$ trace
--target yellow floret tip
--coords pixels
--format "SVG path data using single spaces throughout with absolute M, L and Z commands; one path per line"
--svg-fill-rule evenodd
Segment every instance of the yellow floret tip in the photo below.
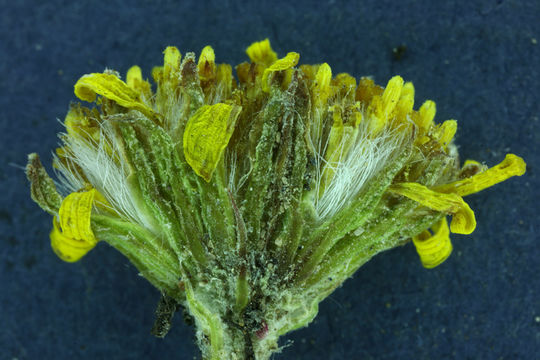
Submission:
M 376 115 L 382 118 L 387 119 L 393 111 L 397 104 L 400 97 L 404 82 L 401 76 L 394 76 L 389 80 L 385 89 L 382 96 L 382 104 L 381 113 Z
M 204 81 L 209 80 L 214 78 L 216 74 L 215 55 L 213 48 L 210 46 L 205 46 L 201 52 L 198 62 L 198 66 L 199 78 Z
M 326 63 L 323 63 L 318 69 L 315 78 L 314 87 L 313 91 L 315 95 L 315 100 L 319 106 L 326 104 L 327 100 L 331 95 L 332 91 L 331 87 L 332 73 L 330 66 Z
M 299 58 L 299 54 L 295 52 L 289 52 L 285 57 L 278 60 L 274 62 L 271 66 L 264 70 L 262 81 L 262 91 L 268 92 L 270 88 L 269 83 L 269 77 L 272 73 L 280 71 L 284 71 L 292 68 L 298 64 Z
M 439 222 L 432 226 L 433 234 L 426 230 L 416 236 L 412 239 L 423 266 L 429 269 L 433 268 L 441 264 L 449 257 L 452 252 L 452 244 L 449 236 L 450 232 L 446 218 L 444 216 Z
M 96 190 L 92 189 L 88 191 L 71 193 L 63 200 L 59 210 L 59 221 L 56 216 L 53 219 L 53 229 L 50 234 L 51 241 L 51 245 L 55 253 L 63 260 L 67 262 L 74 262 L 78 260 L 82 257 L 96 245 L 97 241 L 91 228 L 91 214 Z
M 259 42 L 255 42 L 249 46 L 246 50 L 246 52 L 250 59 L 254 63 L 259 63 L 267 67 L 269 66 L 277 60 L 277 55 L 272 49 L 268 38 Z
M 430 100 L 428 100 L 423 103 L 418 112 L 417 125 L 422 133 L 427 133 L 431 126 L 436 113 L 436 103 Z
M 135 90 L 137 85 L 137 82 L 143 81 L 142 76 L 142 72 L 140 67 L 136 65 L 133 65 L 128 71 L 126 75 L 126 82 L 129 87 Z
M 178 71 L 180 67 L 181 54 L 177 48 L 173 46 L 169 46 L 163 51 L 164 57 L 164 74 L 167 78 L 170 74 L 172 72 Z
M 232 135 L 241 107 L 220 103 L 212 105 L 203 105 L 187 122 L 183 137 L 183 143 L 184 155 L 187 162 L 197 174 L 209 182 Z
M 413 84 L 410 82 L 406 82 L 403 86 L 401 90 L 401 95 L 395 109 L 396 118 L 403 122 L 407 122 L 407 115 L 413 111 L 414 101 L 414 96 L 415 92 Z
M 131 67 L 128 71 L 126 75 L 126 84 L 131 88 L 137 92 L 142 100 L 147 101 L 152 98 L 152 93 L 151 86 L 149 82 L 143 79 L 141 70 L 139 66 L 136 65 Z
M 433 136 L 445 149 L 450 142 L 451 142 L 457 130 L 457 120 L 446 120 L 435 128 Z

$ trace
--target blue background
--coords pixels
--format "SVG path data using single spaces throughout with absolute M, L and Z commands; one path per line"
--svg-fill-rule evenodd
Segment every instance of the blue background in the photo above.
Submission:
M 536 1 L 309 1 L 254 3 L 232 0 L 190 2 L 158 1 L 1 1 L 0 6 L 0 263 L 0 359 L 190 359 L 199 357 L 191 329 L 176 315 L 173 328 L 163 341 L 149 335 L 159 295 L 120 254 L 102 244 L 75 265 L 61 262 L 50 249 L 48 235 L 52 219 L 30 200 L 27 181 L 22 170 L 29 152 L 38 152 L 48 167 L 63 117 L 73 96 L 73 85 L 81 75 L 108 67 L 124 73 L 133 64 L 140 65 L 148 78 L 152 66 L 161 64 L 163 47 L 176 44 L 182 53 L 201 50 L 207 43 L 214 47 L 218 62 L 237 63 L 247 60 L 244 48 L 254 41 L 269 37 L 275 50 L 282 56 L 288 51 L 299 51 L 302 63 L 328 62 L 335 73 L 346 71 L 355 76 L 371 75 L 382 85 L 395 73 L 415 83 L 417 104 L 432 98 L 438 105 L 437 121 L 455 118 L 460 122 L 457 138 L 461 155 L 495 165 L 509 152 L 523 156 L 529 165 L 526 174 L 466 199 L 477 215 L 478 227 L 471 236 L 453 236 L 454 255 L 434 271 L 422 269 L 412 244 L 376 256 L 320 306 L 320 315 L 310 327 L 292 333 L 282 342 L 295 341 L 274 359 L 533 359 L 540 351 L 539 209 L 540 71 L 540 3 Z M 401 60 L 392 59 L 392 49 L 403 44 L 407 48 Z

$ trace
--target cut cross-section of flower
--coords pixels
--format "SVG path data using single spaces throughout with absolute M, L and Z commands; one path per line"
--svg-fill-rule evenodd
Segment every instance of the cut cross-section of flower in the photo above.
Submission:
M 424 267 L 438 267 L 453 252 L 449 233 L 471 234 L 476 225 L 475 215 L 462 197 L 526 172 L 524 160 L 510 153 L 502 163 L 490 169 L 477 162 L 468 161 L 459 169 L 458 150 L 454 142 L 457 120 L 437 121 L 435 102 L 428 100 L 415 110 L 415 87 L 398 75 L 391 77 L 384 88 L 368 77 L 356 78 L 346 73 L 334 74 L 328 63 L 298 65 L 299 54 L 294 51 L 279 59 L 267 39 L 253 44 L 245 50 L 252 63 L 244 62 L 235 67 L 216 63 L 217 56 L 211 46 L 204 47 L 198 59 L 193 52 L 182 55 L 176 47 L 168 45 L 163 54 L 163 64 L 150 70 L 156 90 L 145 79 L 143 70 L 136 65 L 128 69 L 125 83 L 114 70 L 83 75 L 75 85 L 75 96 L 93 105 L 78 104 L 71 107 L 64 121 L 66 132 L 60 135 L 61 144 L 52 163 L 60 178 L 57 183 L 48 176 L 35 153 L 30 155 L 26 171 L 33 200 L 54 218 L 50 244 L 61 259 L 70 262 L 78 261 L 101 240 L 122 253 L 163 296 L 154 333 L 164 337 L 175 310 L 181 305 L 195 320 L 198 341 L 205 359 L 268 360 L 279 348 L 278 337 L 312 322 L 320 303 L 374 255 L 412 240 Z M 453 216 L 449 226 L 445 216 Z

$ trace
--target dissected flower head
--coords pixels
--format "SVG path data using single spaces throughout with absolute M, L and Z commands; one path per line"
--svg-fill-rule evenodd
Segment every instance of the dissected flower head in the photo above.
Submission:
M 435 122 L 436 104 L 428 100 L 415 109 L 413 84 L 396 75 L 382 88 L 369 78 L 356 79 L 347 73 L 333 74 L 328 64 L 298 66 L 299 54 L 291 51 L 281 59 L 271 48 L 267 39 L 246 48 L 251 62 L 236 65 L 236 79 L 229 64 L 216 64 L 213 48 L 205 47 L 197 60 L 192 52 L 183 58 L 176 47 L 165 48 L 163 66 L 152 68 L 155 92 L 137 65 L 128 70 L 125 81 L 114 71 L 84 75 L 75 83 L 75 96 L 94 105 L 72 104 L 65 119 L 66 132 L 60 135 L 62 143 L 53 162 L 59 182 L 49 179 L 36 154 L 30 154 L 27 170 L 33 199 L 53 216 L 52 247 L 60 258 L 71 263 L 80 259 L 102 240 L 126 255 L 142 275 L 165 294 L 158 310 L 158 320 L 169 319 L 177 305 L 183 305 L 196 320 L 198 340 L 205 358 L 220 359 L 268 358 L 277 348 L 277 337 L 311 322 L 320 302 L 375 254 L 412 240 L 426 269 L 440 265 L 451 253 L 450 233 L 471 234 L 477 226 L 474 213 L 463 197 L 525 172 L 524 160 L 509 153 L 501 164 L 489 169 L 476 161 L 467 161 L 461 167 L 453 139 L 458 126 L 455 120 Z M 159 327 L 155 333 L 162 337 L 169 326 Z

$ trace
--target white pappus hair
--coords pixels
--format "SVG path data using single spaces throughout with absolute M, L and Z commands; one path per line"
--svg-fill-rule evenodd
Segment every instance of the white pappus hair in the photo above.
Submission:
M 149 230 L 153 230 L 152 221 L 145 216 L 145 211 L 134 201 L 135 197 L 130 186 L 127 181 L 128 171 L 122 162 L 114 160 L 119 152 L 119 145 L 105 121 L 100 128 L 99 142 L 94 141 L 89 135 L 86 139 L 80 136 L 69 136 L 65 133 L 60 135 L 64 143 L 66 152 L 64 156 L 68 164 L 63 164 L 55 154 L 54 161 L 57 168 L 56 175 L 59 180 L 58 188 L 65 194 L 79 190 L 85 186 L 86 181 L 76 172 L 74 172 L 69 168 L 76 164 L 82 171 L 88 182 L 107 199 L 114 211 L 127 220 L 139 224 Z
M 370 131 L 369 123 L 364 116 L 355 139 L 347 154 L 339 157 L 340 161 L 329 163 L 324 157 L 328 144 L 318 145 L 316 155 L 315 208 L 319 218 L 327 218 L 334 215 L 353 198 L 359 194 L 368 182 L 395 157 L 405 138 L 404 134 L 398 129 L 391 129 L 387 126 L 377 135 L 373 136 Z M 333 177 L 324 187 L 323 193 L 320 194 L 324 172 L 328 168 L 333 171 Z M 342 152 L 346 141 L 345 137 L 339 147 Z

